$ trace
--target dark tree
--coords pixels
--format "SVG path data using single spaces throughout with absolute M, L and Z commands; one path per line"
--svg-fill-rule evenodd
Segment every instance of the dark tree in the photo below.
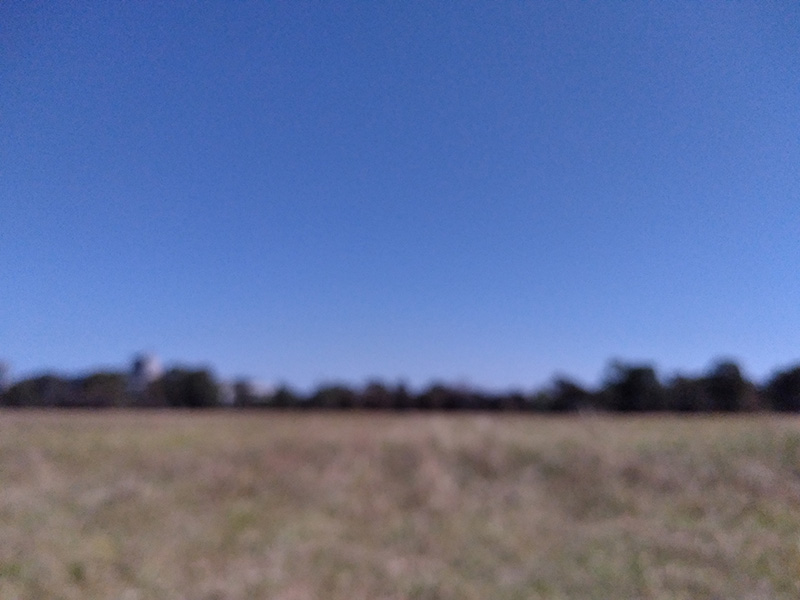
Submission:
M 391 405 L 394 410 L 407 410 L 413 408 L 415 404 L 415 400 L 411 393 L 407 389 L 406 385 L 401 383 L 396 386 L 391 392 Z
M 269 406 L 275 408 L 287 409 L 294 408 L 300 408 L 304 406 L 304 402 L 302 397 L 290 387 L 286 385 L 281 385 L 272 395 L 270 401 L 264 406 Z
M 14 384 L 7 390 L 3 397 L 4 406 L 16 407 L 20 407 L 42 405 L 43 401 L 41 391 L 37 379 L 25 379 Z
M 707 391 L 711 410 L 726 412 L 737 411 L 754 408 L 754 386 L 743 376 L 739 367 L 735 362 L 728 360 L 717 362 L 706 377 Z
M 9 389 L 4 396 L 4 401 L 7 406 L 56 407 L 69 407 L 80 406 L 82 399 L 79 386 L 73 381 L 51 374 L 45 374 L 18 382 Z
M 498 398 L 498 402 L 502 410 L 513 411 L 519 411 L 526 410 L 528 407 L 524 395 L 520 392 L 509 392 L 511 393 L 504 394 Z
M 238 379 L 233 384 L 233 406 L 238 407 L 248 407 L 257 404 L 257 397 L 250 382 L 245 379 Z
M 695 378 L 679 375 L 669 382 L 665 389 L 666 403 L 667 410 L 682 412 L 698 412 L 711 410 L 711 402 L 708 394 L 707 383 L 704 378 Z
M 126 374 L 113 372 L 98 372 L 81 379 L 81 386 L 82 404 L 91 407 L 119 407 L 129 404 L 128 385 Z
M 190 370 L 179 368 L 174 368 L 167 372 L 162 378 L 163 393 L 168 406 L 191 408 L 205 408 L 217 406 L 219 402 L 219 389 L 215 380 L 208 370 Z
M 551 410 L 552 394 L 546 390 L 535 390 L 526 397 L 526 405 L 529 410 L 539 412 Z
M 789 411 L 794 412 L 800 411 L 800 364 L 791 368 L 775 373 L 765 387 L 765 395 L 770 407 L 775 410 L 787 412 Z
M 609 409 L 623 412 L 638 411 L 651 411 L 663 409 L 665 404 L 665 398 L 664 391 L 653 367 L 649 365 L 630 365 L 617 361 L 611 363 L 602 394 L 605 404 Z
M 349 388 L 343 385 L 330 385 L 319 388 L 312 398 L 312 402 L 315 407 L 327 409 L 349 409 L 355 407 L 357 403 L 355 392 Z
M 470 404 L 470 394 L 466 391 L 462 389 L 456 389 L 440 383 L 433 384 L 420 395 L 418 399 L 419 407 L 425 410 L 453 410 L 466 407 Z
M 388 409 L 393 407 L 393 394 L 385 385 L 378 381 L 373 381 L 368 383 L 362 392 L 362 403 L 365 408 L 376 409 Z
M 549 395 L 548 409 L 558 412 L 567 412 L 580 410 L 594 407 L 592 394 L 574 381 L 563 377 L 558 377 L 554 382 Z

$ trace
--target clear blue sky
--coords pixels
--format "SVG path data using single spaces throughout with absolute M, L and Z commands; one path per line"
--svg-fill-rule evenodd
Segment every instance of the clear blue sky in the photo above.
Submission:
M 8 2 L 0 4 L 0 351 L 17 376 L 52 369 L 70 374 L 106 366 L 125 367 L 135 351 L 151 351 L 167 363 L 208 364 L 224 377 L 240 375 L 307 388 L 332 379 L 359 385 L 372 377 L 420 386 L 436 379 L 496 388 L 543 386 L 557 371 L 594 384 L 611 358 L 653 361 L 662 373 L 704 371 L 716 357 L 733 357 L 756 379 L 800 359 L 800 5 L 796 2 L 114 2 Z

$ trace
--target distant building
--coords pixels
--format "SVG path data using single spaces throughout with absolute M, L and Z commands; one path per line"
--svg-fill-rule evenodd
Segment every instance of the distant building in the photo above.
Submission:
M 222 382 L 218 384 L 219 400 L 220 404 L 227 407 L 234 406 L 236 402 L 236 384 L 229 382 Z
M 140 354 L 134 358 L 129 376 L 128 386 L 130 392 L 137 394 L 144 393 L 150 384 L 161 376 L 163 371 L 160 363 L 155 356 L 146 354 Z
M 0 394 L 4 393 L 10 386 L 10 369 L 7 363 L 0 361 Z
M 223 404 L 242 407 L 247 406 L 259 406 L 267 404 L 272 398 L 274 392 L 273 387 L 242 378 L 228 384 L 231 394 L 227 395 L 223 392 L 222 400 Z

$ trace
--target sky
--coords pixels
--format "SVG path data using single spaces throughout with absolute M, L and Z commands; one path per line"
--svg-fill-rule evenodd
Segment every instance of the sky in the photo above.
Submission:
M 79 373 L 101 368 L 125 369 L 138 351 L 153 353 L 164 363 L 212 367 L 217 375 L 308 388 L 331 382 L 363 383 L 374 378 L 421 387 L 438 380 L 496 390 L 537 388 L 559 373 L 590 385 L 599 382 L 610 360 L 653 363 L 662 375 L 703 372 L 719 358 L 732 358 L 755 380 L 800 360 L 800 4 L 793 2 L 416 2 L 29 2 L 0 2 L 0 356 L 18 377 L 46 371 Z

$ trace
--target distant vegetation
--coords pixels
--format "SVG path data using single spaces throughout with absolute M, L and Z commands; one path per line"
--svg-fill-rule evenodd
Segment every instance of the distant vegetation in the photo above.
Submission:
M 322 386 L 310 394 L 301 394 L 287 387 L 265 391 L 244 380 L 228 383 L 220 382 L 209 369 L 173 368 L 141 381 L 141 373 L 99 372 L 79 377 L 69 377 L 47 374 L 20 380 L 0 391 L 0 407 L 66 407 L 102 408 L 125 407 L 211 408 L 215 407 L 296 410 L 334 410 L 357 409 L 390 410 L 570 412 L 574 411 L 651 412 L 655 411 L 690 412 L 800 411 L 800 364 L 778 371 L 767 381 L 760 384 L 749 380 L 734 361 L 720 361 L 700 376 L 681 375 L 662 381 L 652 365 L 612 362 L 603 384 L 591 390 L 568 378 L 557 377 L 549 387 L 531 392 L 490 393 L 458 386 L 435 384 L 420 392 L 413 393 L 403 385 L 387 385 L 376 380 L 358 389 L 342 384 Z

